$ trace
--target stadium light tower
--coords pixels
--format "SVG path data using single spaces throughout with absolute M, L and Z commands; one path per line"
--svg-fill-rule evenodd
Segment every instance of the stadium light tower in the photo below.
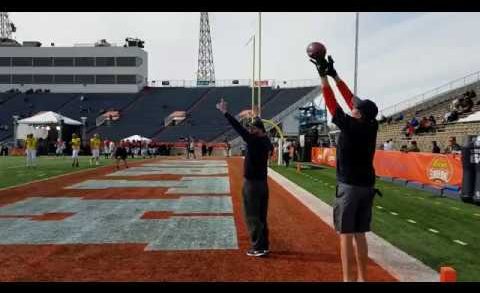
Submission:
M 15 31 L 16 33 L 16 28 L 14 24 L 10 21 L 9 17 L 8 12 L 0 12 L 0 38 L 5 39 L 12 39 L 12 35 Z
M 210 28 L 208 12 L 201 12 L 200 19 L 200 28 L 199 43 L 198 60 L 197 81 L 197 85 L 207 85 L 215 83 L 215 77 L 213 57 L 212 44 L 210 32 Z

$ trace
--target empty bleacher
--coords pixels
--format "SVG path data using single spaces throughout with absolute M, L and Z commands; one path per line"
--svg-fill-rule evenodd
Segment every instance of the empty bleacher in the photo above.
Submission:
M 174 111 L 183 111 L 189 108 L 197 102 L 206 93 L 211 89 L 207 88 L 151 88 L 139 98 L 137 101 L 121 112 L 121 116 L 119 120 L 114 122 L 111 126 L 102 126 L 91 131 L 98 132 L 101 136 L 116 140 L 136 134 L 148 137 L 152 137 L 152 135 L 160 130 L 163 126 L 165 118 Z
M 244 110 L 251 108 L 252 88 L 247 86 L 229 87 L 170 87 L 148 88 L 136 94 L 122 94 L 42 93 L 0 93 L 0 125 L 8 125 L 9 130 L 0 130 L 0 140 L 11 139 L 13 135 L 13 115 L 18 115 L 22 118 L 28 117 L 43 111 L 53 111 L 74 119 L 81 121 L 81 117 L 87 117 L 87 133 L 88 137 L 98 132 L 103 138 L 118 140 L 136 134 L 162 141 L 176 141 L 180 138 L 190 135 L 206 141 L 223 140 L 224 135 L 231 139 L 237 136 L 226 120 L 216 108 L 216 104 L 223 97 L 228 103 L 229 111 L 235 116 Z M 262 117 L 270 119 L 302 98 L 313 89 L 313 87 L 293 88 L 280 88 L 262 87 Z M 177 125 L 164 127 L 164 119 L 174 111 L 186 111 L 187 118 Z M 98 116 L 107 111 L 120 111 L 120 119 L 97 126 L 96 121 Z M 259 90 L 255 89 L 255 100 Z

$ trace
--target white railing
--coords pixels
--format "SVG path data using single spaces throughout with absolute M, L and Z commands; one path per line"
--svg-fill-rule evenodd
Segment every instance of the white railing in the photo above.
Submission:
M 216 80 L 214 84 L 204 85 L 198 85 L 196 80 L 168 80 L 152 80 L 149 82 L 149 86 L 154 87 L 220 87 L 250 86 L 252 86 L 252 79 L 234 79 Z M 269 83 L 264 87 L 281 88 L 308 87 L 314 87 L 320 85 L 320 79 L 311 79 L 289 80 L 276 80 L 270 79 L 268 80 L 263 80 Z
M 408 109 L 419 105 L 420 104 L 428 102 L 435 100 L 438 96 L 468 85 L 470 85 L 476 82 L 480 81 L 480 71 L 467 75 L 463 77 L 449 82 L 445 84 L 430 90 L 398 103 L 391 106 L 385 108 L 380 111 L 380 115 L 383 115 L 387 117 Z

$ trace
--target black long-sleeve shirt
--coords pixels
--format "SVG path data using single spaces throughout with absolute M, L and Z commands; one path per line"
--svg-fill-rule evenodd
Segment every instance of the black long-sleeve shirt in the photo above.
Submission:
M 252 134 L 241 125 L 233 116 L 225 112 L 225 116 L 235 130 L 247 144 L 244 165 L 244 177 L 249 180 L 267 180 L 267 166 L 269 154 L 273 149 L 271 142 L 267 136 L 260 137 Z

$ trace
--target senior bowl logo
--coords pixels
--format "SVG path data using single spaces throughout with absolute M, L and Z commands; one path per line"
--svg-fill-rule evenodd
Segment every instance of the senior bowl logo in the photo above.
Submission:
M 433 158 L 430 164 L 427 168 L 427 177 L 431 180 L 435 182 L 440 184 L 444 183 L 448 183 L 451 178 L 453 174 L 453 169 L 447 158 L 441 157 L 436 157 L 434 158 Z

